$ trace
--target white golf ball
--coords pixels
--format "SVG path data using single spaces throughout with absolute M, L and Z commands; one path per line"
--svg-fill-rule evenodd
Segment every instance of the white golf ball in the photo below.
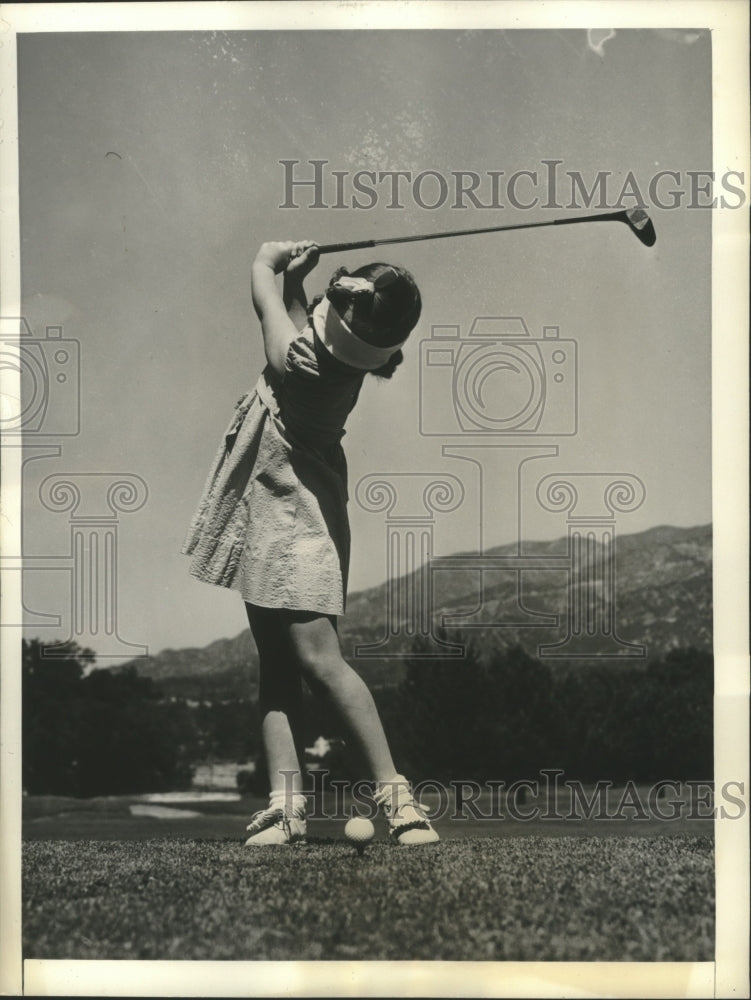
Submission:
M 369 819 L 361 817 L 352 817 L 346 824 L 344 830 L 345 836 L 354 843 L 358 844 L 367 843 L 374 837 L 375 831 L 373 824 Z

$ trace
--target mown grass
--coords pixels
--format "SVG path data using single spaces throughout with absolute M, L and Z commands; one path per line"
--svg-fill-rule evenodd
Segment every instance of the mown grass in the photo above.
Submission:
M 360 858 L 345 841 L 320 840 L 285 848 L 252 850 L 230 840 L 154 839 L 146 841 L 28 842 L 24 845 L 24 953 L 27 958 L 105 959 L 360 960 L 710 961 L 713 957 L 714 916 L 713 843 L 709 837 L 673 837 L 464 839 L 412 850 L 381 842 L 372 843 Z

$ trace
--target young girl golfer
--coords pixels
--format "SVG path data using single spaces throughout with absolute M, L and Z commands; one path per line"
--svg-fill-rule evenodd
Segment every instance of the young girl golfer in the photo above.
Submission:
M 439 838 L 412 796 L 407 780 L 397 773 L 372 696 L 360 676 L 342 659 L 335 618 L 344 612 L 349 558 L 346 464 L 341 444 L 345 423 L 368 371 L 389 378 L 402 358 L 400 348 L 419 319 L 422 301 L 413 278 L 403 269 L 376 262 L 350 274 L 343 268 L 334 274 L 324 295 L 308 306 L 302 280 L 319 262 L 316 244 L 307 241 L 264 243 L 252 266 L 252 296 L 262 329 L 267 365 L 253 390 L 242 397 L 214 461 L 182 551 L 193 556 L 189 571 L 200 580 L 240 591 L 259 653 L 262 738 L 269 770 L 271 792 L 269 807 L 251 818 L 247 846 L 282 845 L 306 836 L 301 737 L 302 682 L 335 707 L 350 737 L 361 750 L 377 789 L 374 797 L 388 819 L 391 837 L 403 846 L 433 843 Z M 281 295 L 275 276 L 284 273 Z

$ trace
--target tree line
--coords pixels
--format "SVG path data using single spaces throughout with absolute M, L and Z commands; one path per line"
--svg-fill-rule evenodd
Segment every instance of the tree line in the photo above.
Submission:
M 708 652 L 679 648 L 656 660 L 553 665 L 530 656 L 521 647 L 507 648 L 487 639 L 465 643 L 466 655 L 460 660 L 433 658 L 417 642 L 406 658 L 406 674 L 398 686 L 373 692 L 396 759 L 413 780 L 500 779 L 508 781 L 533 776 L 544 768 L 561 768 L 570 779 L 626 781 L 705 779 L 712 776 L 713 658 Z M 159 686 L 132 667 L 95 670 L 95 653 L 72 644 L 47 658 L 43 642 L 23 641 L 23 783 L 28 793 L 87 796 L 173 790 L 189 787 L 196 762 L 256 760 L 261 766 L 252 790 L 263 792 L 259 707 L 252 701 L 194 702 L 164 695 Z M 305 744 L 311 745 L 317 735 L 341 738 L 334 715 L 307 697 Z M 338 742 L 332 759 L 322 761 L 336 777 L 364 777 L 360 762 Z
M 191 703 L 184 699 L 168 698 L 152 679 L 140 676 L 134 666 L 95 670 L 95 653 L 74 643 L 54 647 L 54 656 L 45 656 L 45 644 L 36 639 L 22 641 L 22 678 L 23 786 L 28 793 L 82 796 L 128 794 L 189 788 L 197 761 L 249 759 L 257 753 L 259 726 L 257 706 L 249 701 Z
M 713 655 L 693 648 L 675 649 L 656 660 L 588 662 L 563 666 L 532 658 L 520 647 L 502 650 L 486 643 L 469 642 L 463 660 L 408 657 L 406 675 L 396 698 L 389 698 L 381 710 L 397 756 L 413 778 L 515 779 L 533 776 L 544 768 L 562 768 L 568 777 L 584 780 L 636 781 L 706 779 L 713 775 Z

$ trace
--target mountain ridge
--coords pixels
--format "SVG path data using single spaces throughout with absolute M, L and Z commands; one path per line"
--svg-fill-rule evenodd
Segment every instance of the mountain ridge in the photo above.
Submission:
M 712 525 L 684 528 L 661 524 L 638 533 L 619 535 L 616 541 L 612 585 L 602 578 L 602 546 L 594 546 L 582 567 L 588 576 L 589 597 L 612 624 L 619 641 L 646 646 L 645 658 L 654 658 L 680 645 L 712 650 Z M 433 633 L 439 632 L 442 616 L 468 614 L 481 603 L 481 610 L 457 633 L 463 643 L 469 638 L 493 649 L 519 644 L 530 654 L 539 656 L 539 648 L 560 642 L 566 633 L 568 616 L 575 600 L 571 575 L 557 563 L 544 567 L 544 556 L 559 557 L 569 550 L 566 536 L 547 541 L 531 541 L 488 548 L 483 557 L 514 556 L 540 557 L 540 568 L 491 570 L 463 569 L 434 573 Z M 257 696 L 258 660 L 249 628 L 235 636 L 216 639 L 203 648 L 164 649 L 153 656 L 130 661 L 140 674 L 153 678 L 166 694 L 207 700 Z M 407 652 L 410 640 L 404 622 L 397 622 L 404 642 L 394 641 L 387 657 L 355 655 L 358 646 L 378 643 L 387 633 L 388 581 L 351 594 L 339 626 L 343 653 L 372 687 L 388 687 L 398 683 L 405 671 L 399 652 Z M 398 580 L 403 593 L 413 582 L 420 569 Z M 454 558 L 481 559 L 475 552 L 458 552 Z M 576 664 L 576 658 L 550 662 Z M 557 617 L 557 625 L 540 624 Z M 521 617 L 526 624 L 510 624 Z

